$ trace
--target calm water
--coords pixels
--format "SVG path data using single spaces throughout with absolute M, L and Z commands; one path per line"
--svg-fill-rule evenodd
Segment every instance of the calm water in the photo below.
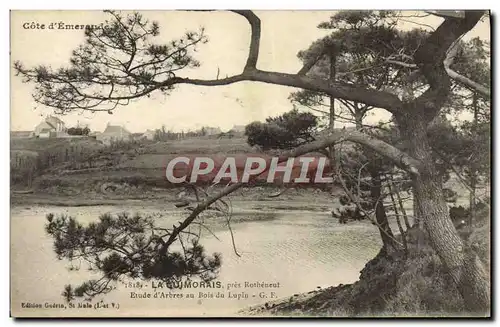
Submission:
M 379 236 L 375 227 L 368 223 L 353 223 L 341 225 L 327 213 L 300 211 L 283 211 L 267 212 L 235 210 L 232 226 L 240 258 L 233 252 L 229 230 L 223 225 L 224 219 L 220 218 L 211 221 L 210 226 L 220 241 L 205 231 L 202 237 L 202 243 L 208 252 L 221 252 L 223 262 L 219 279 L 223 285 L 230 283 L 258 282 L 280 283 L 280 287 L 272 290 L 278 298 L 293 296 L 293 294 L 310 291 L 316 288 L 348 283 L 355 281 L 366 262 L 375 256 L 380 246 Z M 68 207 L 27 207 L 13 208 L 11 215 L 11 278 L 12 310 L 13 314 L 63 315 L 67 316 L 78 315 L 92 316 L 97 315 L 130 315 L 153 316 L 192 315 L 231 315 L 248 306 L 268 301 L 251 295 L 261 291 L 241 288 L 250 295 L 248 299 L 198 299 L 198 290 L 192 290 L 197 296 L 193 299 L 130 299 L 130 290 L 120 285 L 108 295 L 96 299 L 120 304 L 120 309 L 80 310 L 47 309 L 43 310 L 21 309 L 21 302 L 40 303 L 50 302 L 64 303 L 61 293 L 65 284 L 77 284 L 91 277 L 83 262 L 79 271 L 68 271 L 68 261 L 58 261 L 55 256 L 51 239 L 44 232 L 45 214 L 50 212 L 70 214 L 83 222 L 95 220 L 99 214 L 106 212 L 144 212 L 157 213 L 160 209 L 146 209 L 142 207 Z M 168 226 L 184 217 L 176 213 L 162 212 L 169 217 L 160 219 Z M 152 284 L 146 282 L 144 290 L 151 292 Z

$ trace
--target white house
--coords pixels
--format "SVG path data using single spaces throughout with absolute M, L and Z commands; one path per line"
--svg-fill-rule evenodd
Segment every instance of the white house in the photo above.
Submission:
M 235 136 L 243 136 L 245 132 L 245 125 L 234 125 L 229 132 Z
M 49 116 L 45 118 L 45 120 L 38 124 L 35 128 L 33 133 L 35 137 L 43 138 L 56 137 L 63 137 L 67 136 L 65 123 L 57 117 Z
M 205 135 L 209 136 L 210 135 L 217 135 L 222 133 L 222 130 L 218 127 L 212 127 L 206 126 L 208 127 L 204 127 Z
M 110 125 L 108 122 L 106 129 L 101 133 L 96 135 L 96 139 L 104 144 L 109 145 L 114 142 L 121 141 L 130 141 L 132 136 L 132 133 L 131 133 L 123 127 L 122 126 L 114 125 Z
M 148 129 L 145 133 L 142 134 L 142 138 L 144 138 L 148 140 L 154 140 L 154 139 L 156 132 L 157 131 L 151 130 Z

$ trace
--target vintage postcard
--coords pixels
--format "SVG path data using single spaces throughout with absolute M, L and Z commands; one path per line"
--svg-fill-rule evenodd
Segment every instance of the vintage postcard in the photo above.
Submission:
M 176 11 L 172 10 L 34 11 L 13 10 L 10 14 L 11 43 L 10 220 L 10 310 L 13 317 L 410 317 L 490 317 L 490 190 L 491 84 L 490 11 L 461 11 L 344 10 L 340 11 Z

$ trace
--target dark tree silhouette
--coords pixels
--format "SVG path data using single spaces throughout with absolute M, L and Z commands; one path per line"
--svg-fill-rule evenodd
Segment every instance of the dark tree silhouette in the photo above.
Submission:
M 69 302 L 77 297 L 91 298 L 96 295 L 106 293 L 112 290 L 114 286 L 113 282 L 127 278 L 140 278 L 146 280 L 161 280 L 169 287 L 173 287 L 186 276 L 190 277 L 197 276 L 206 282 L 213 280 L 217 276 L 221 263 L 220 254 L 216 253 L 211 256 L 206 255 L 204 249 L 198 242 L 197 236 L 185 245 L 180 237 L 182 247 L 177 251 L 168 251 L 164 238 L 169 236 L 173 233 L 167 229 L 156 226 L 152 217 L 144 217 L 139 215 L 131 216 L 124 213 L 114 216 L 107 214 L 101 215 L 98 221 L 84 226 L 71 217 L 63 216 L 56 217 L 52 214 L 47 214 L 46 232 L 54 238 L 54 249 L 59 259 L 67 259 L 71 261 L 85 260 L 89 265 L 89 269 L 101 272 L 102 276 L 99 280 L 90 280 L 76 287 L 67 284 L 63 294 Z
M 309 142 L 315 139 L 313 135 L 317 126 L 317 117 L 311 113 L 299 112 L 295 109 L 282 115 L 275 117 L 268 117 L 264 123 L 258 122 L 253 122 L 246 126 L 245 133 L 247 137 L 247 141 L 250 146 L 258 145 L 265 150 L 272 149 L 290 149 Z
M 89 135 L 90 131 L 91 130 L 87 127 L 82 128 L 80 127 L 72 127 L 67 129 L 67 133 L 70 135 Z

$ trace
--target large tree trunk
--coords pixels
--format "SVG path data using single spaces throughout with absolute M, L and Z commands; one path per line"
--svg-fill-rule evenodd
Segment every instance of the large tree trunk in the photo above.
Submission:
M 471 312 L 483 314 L 490 311 L 490 284 L 484 268 L 476 253 L 466 249 L 449 216 L 449 211 L 443 196 L 442 187 L 442 182 L 436 171 L 431 155 L 431 151 L 426 132 L 427 125 L 426 121 L 417 119 L 410 114 L 410 107 L 405 117 L 399 117 L 398 121 L 401 131 L 409 142 L 410 154 L 422 163 L 418 176 L 413 178 L 414 195 L 417 199 L 424 226 L 428 232 L 433 247 L 451 276 L 463 298 L 467 309 Z

